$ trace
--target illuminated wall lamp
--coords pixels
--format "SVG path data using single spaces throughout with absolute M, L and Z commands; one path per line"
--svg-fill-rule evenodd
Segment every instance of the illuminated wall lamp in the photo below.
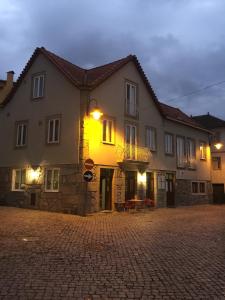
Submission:
M 29 182 L 36 183 L 37 183 L 41 174 L 41 171 L 39 167 L 35 169 L 31 168 L 28 173 L 28 178 Z
M 88 113 L 94 118 L 92 119 L 99 120 L 103 114 L 98 106 L 97 100 L 95 99 L 90 99 L 88 103 Z M 95 102 L 94 106 L 90 111 L 90 107 L 92 102 Z
M 140 174 L 142 173 L 138 173 L 138 183 L 141 184 L 145 184 L 146 182 L 146 173 Z
M 222 148 L 223 144 L 219 142 L 215 144 L 214 145 L 217 150 L 220 150 Z

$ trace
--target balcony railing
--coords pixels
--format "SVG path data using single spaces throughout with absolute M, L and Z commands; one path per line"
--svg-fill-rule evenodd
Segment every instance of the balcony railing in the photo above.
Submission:
M 146 147 L 142 147 L 138 146 L 134 147 L 122 146 L 117 145 L 116 150 L 117 161 L 119 162 L 126 161 L 135 161 L 146 162 L 150 162 L 152 154 L 151 153 L 150 149 Z

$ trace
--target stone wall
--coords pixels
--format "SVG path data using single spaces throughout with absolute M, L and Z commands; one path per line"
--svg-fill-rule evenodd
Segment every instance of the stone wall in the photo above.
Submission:
M 176 206 L 187 205 L 203 204 L 207 204 L 212 203 L 212 191 L 211 182 L 207 182 L 206 185 L 206 194 L 192 194 L 191 187 L 191 181 L 189 180 L 184 180 L 178 179 L 176 180 L 175 193 L 175 202 Z

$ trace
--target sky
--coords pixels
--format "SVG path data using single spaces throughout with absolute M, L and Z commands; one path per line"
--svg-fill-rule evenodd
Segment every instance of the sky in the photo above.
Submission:
M 225 0 L 47 0 L 0 0 L 0 78 L 5 79 L 7 71 L 12 70 L 16 72 L 15 76 L 18 77 L 36 47 L 43 46 L 47 49 L 84 68 L 89 68 L 113 61 L 131 54 L 136 54 L 159 100 L 170 105 L 178 107 L 190 115 L 204 114 L 208 112 L 220 118 L 225 118 Z

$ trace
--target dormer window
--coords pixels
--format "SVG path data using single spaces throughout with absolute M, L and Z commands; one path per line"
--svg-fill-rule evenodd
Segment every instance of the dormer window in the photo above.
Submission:
M 137 89 L 136 85 L 132 84 L 133 83 L 126 82 L 126 114 L 133 117 L 137 117 Z
M 33 76 L 32 85 L 32 97 L 33 99 L 42 98 L 44 95 L 45 78 L 45 75 L 43 74 L 40 74 Z

